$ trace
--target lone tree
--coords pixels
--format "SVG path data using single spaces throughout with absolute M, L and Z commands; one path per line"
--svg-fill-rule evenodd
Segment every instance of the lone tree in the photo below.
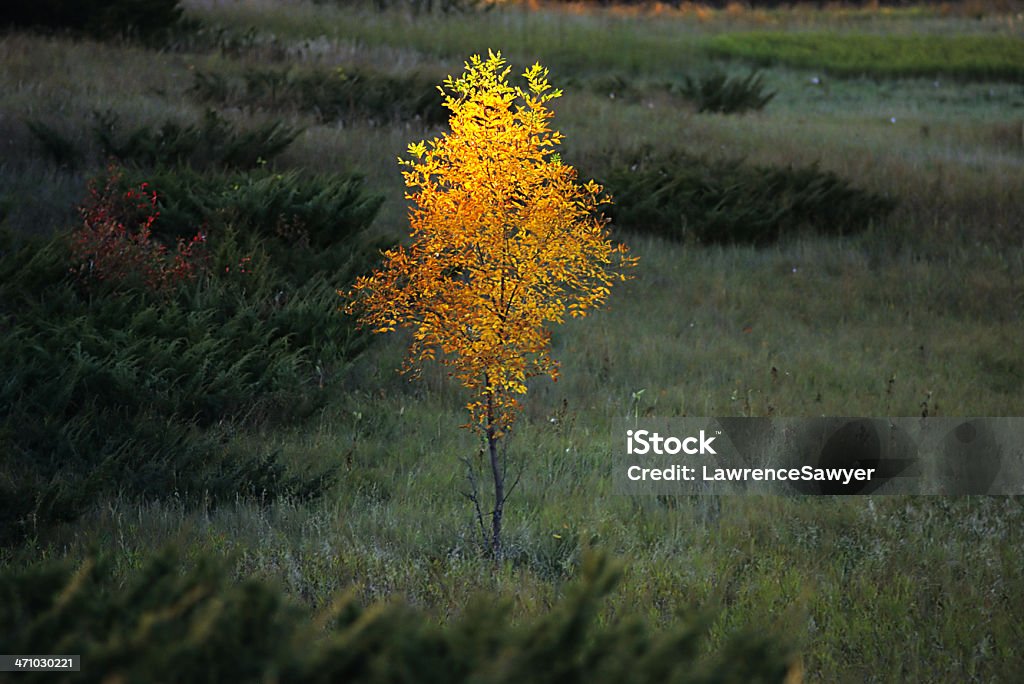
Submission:
M 380 333 L 410 327 L 413 337 L 405 370 L 418 370 L 426 360 L 439 359 L 471 393 L 469 426 L 485 438 L 494 488 L 489 545 L 495 560 L 502 557 L 502 517 L 507 496 L 505 467 L 496 446 L 515 420 L 530 377 L 546 374 L 557 380 L 557 364 L 550 356 L 549 323 L 562 323 L 565 316 L 580 317 L 607 300 L 612 282 L 625 279 L 624 269 L 636 264 L 624 245 L 612 243 L 598 205 L 607 201 L 596 182 L 577 183 L 576 171 L 554 152 L 562 136 L 548 126 L 553 114 L 546 103 L 562 94 L 547 82 L 547 70 L 536 64 L 523 73 L 528 89 L 508 84 L 509 70 L 499 52 L 472 56 L 460 78 L 448 77 L 440 89 L 451 112 L 450 131 L 430 141 L 409 144 L 410 160 L 401 160 L 410 208 L 411 244 L 384 252 L 384 266 L 354 283 L 346 311 L 361 314 L 361 323 Z M 474 482 L 473 496 L 482 530 L 484 522 Z

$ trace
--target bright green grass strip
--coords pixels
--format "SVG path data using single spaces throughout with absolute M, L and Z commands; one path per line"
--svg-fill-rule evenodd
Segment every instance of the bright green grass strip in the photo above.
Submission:
M 708 48 L 715 55 L 747 59 L 763 64 L 778 64 L 826 70 L 834 75 L 896 77 L 935 76 L 941 75 L 963 79 L 1024 81 L 1024 40 L 1003 36 L 899 36 L 849 35 L 826 33 L 784 33 L 750 32 L 717 35 L 709 41 Z

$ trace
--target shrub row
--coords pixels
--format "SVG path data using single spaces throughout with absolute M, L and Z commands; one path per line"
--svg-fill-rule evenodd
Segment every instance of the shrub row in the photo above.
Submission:
M 634 102 L 654 92 L 667 93 L 693 103 L 700 112 L 707 112 L 728 114 L 762 110 L 775 96 L 775 92 L 766 92 L 762 74 L 756 70 L 745 77 L 731 76 L 719 70 L 699 76 L 684 75 L 682 82 L 637 84 L 635 80 L 622 75 L 613 73 L 581 82 L 570 79 L 566 85 L 579 85 L 611 98 Z
M 103 158 L 113 158 L 124 163 L 148 167 L 167 166 L 189 166 L 195 169 L 217 168 L 246 169 L 256 167 L 272 160 L 287 148 L 302 131 L 277 121 L 242 130 L 213 110 L 207 110 L 200 122 L 187 124 L 168 120 L 156 126 L 144 125 L 125 130 L 118 115 L 111 111 L 96 112 L 94 124 L 86 136 L 86 144 L 77 144 L 39 119 L 25 122 L 46 153 L 58 164 L 74 167 L 86 160 L 92 148 Z
M 160 222 L 153 229 L 168 240 L 186 236 L 197 226 L 205 224 L 213 228 L 230 226 L 241 232 L 281 240 L 290 248 L 314 247 L 319 250 L 342 244 L 346 245 L 371 224 L 383 201 L 382 196 L 365 193 L 362 177 L 336 174 L 313 174 L 290 171 L 278 173 L 263 168 L 245 172 L 212 170 L 204 172 L 179 168 L 130 173 L 126 183 L 131 186 L 145 179 L 157 194 Z M 303 254 L 303 258 L 316 258 L 316 254 Z
M 144 684 L 148 682 L 414 682 L 535 683 L 696 683 L 783 682 L 791 669 L 792 654 L 766 635 L 733 636 L 719 652 L 707 653 L 707 620 L 699 617 L 656 631 L 639 618 L 625 614 L 606 624 L 598 619 L 604 597 L 613 589 L 621 573 L 603 556 L 589 555 L 579 578 L 549 612 L 514 625 L 510 624 L 511 600 L 482 596 L 459 616 L 442 624 L 397 602 L 361 607 L 347 594 L 316 617 L 286 599 L 279 591 L 259 580 L 236 581 L 219 560 L 202 555 L 183 570 L 175 552 L 165 551 L 119 584 L 104 561 L 87 561 L 76 569 L 54 563 L 0 574 L 0 642 L 7 653 L 64 653 L 81 655 L 81 672 L 19 674 L 19 682 L 129 681 Z
M 420 119 L 426 126 L 447 123 L 449 113 L 436 86 L 438 78 L 415 72 L 399 75 L 354 68 L 336 69 L 269 69 L 249 68 L 237 77 L 229 77 L 217 72 L 196 71 L 191 92 L 199 102 L 256 110 L 277 111 L 286 110 L 312 113 L 322 122 L 352 119 L 367 119 L 382 123 Z
M 632 231 L 652 233 L 671 238 L 706 243 L 738 243 L 767 244 L 802 229 L 824 234 L 840 234 L 854 232 L 884 218 L 896 206 L 893 199 L 857 188 L 834 173 L 822 170 L 815 166 L 781 168 L 746 164 L 740 160 L 712 160 L 678 152 L 667 156 L 642 153 L 609 173 L 604 184 L 615 200 L 608 213 L 619 227 Z

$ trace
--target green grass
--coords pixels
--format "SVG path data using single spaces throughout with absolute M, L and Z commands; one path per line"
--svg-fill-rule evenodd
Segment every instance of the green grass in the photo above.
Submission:
M 1024 81 L 1024 40 L 1014 36 L 947 35 L 924 35 L 892 36 L 857 34 L 817 33 L 744 32 L 717 35 L 708 42 L 707 48 L 713 55 L 746 59 L 764 65 L 780 64 L 808 69 L 824 70 L 831 74 L 843 76 L 870 76 L 878 78 L 942 76 L 965 80 L 991 80 Z
M 42 558 L 83 558 L 94 546 L 114 551 L 122 578 L 144 567 L 154 548 L 175 540 L 191 559 L 211 552 L 232 558 L 234 574 L 279 582 L 297 600 L 322 608 L 334 593 L 352 586 L 362 603 L 398 595 L 442 621 L 459 614 L 478 590 L 511 596 L 513 622 L 546 613 L 577 573 L 583 548 L 593 545 L 624 559 L 626 575 L 600 616 L 606 623 L 634 608 L 661 625 L 692 605 L 717 610 L 709 648 L 718 648 L 737 627 L 785 631 L 799 642 L 807 678 L 814 681 L 1006 681 L 1024 667 L 1024 633 L 1010 606 L 1024 591 L 1024 511 L 1019 498 L 727 499 L 629 499 L 610 492 L 611 421 L 631 414 L 669 415 L 1024 415 L 1024 350 L 1019 342 L 1024 306 L 1024 206 L 1024 98 L 1018 84 L 973 80 L 985 74 L 914 78 L 871 71 L 872 78 L 830 79 L 821 66 L 775 63 L 762 71 L 767 89 L 778 93 L 762 112 L 733 116 L 700 113 L 661 87 L 716 70 L 743 76 L 749 69 L 705 50 L 738 30 L 839 35 L 837 43 L 889 35 L 965 46 L 968 35 L 1006 36 L 1007 17 L 975 21 L 910 12 L 715 14 L 711 19 L 510 11 L 422 18 L 346 7 L 253 0 L 231 3 L 187 2 L 190 16 L 251 38 L 177 52 L 10 34 L 0 37 L 0 220 L 19 231 L 47 233 L 68 225 L 90 169 L 65 170 L 48 161 L 23 120 L 37 118 L 86 149 L 93 110 L 114 109 L 130 127 L 200 119 L 205 106 L 188 97 L 195 70 L 232 77 L 251 69 L 378 69 L 399 77 L 414 69 L 456 74 L 471 51 L 502 48 L 519 71 L 538 58 L 567 93 L 556 104 L 555 127 L 567 134 L 562 159 L 600 178 L 639 148 L 774 166 L 818 164 L 863 189 L 896 197 L 900 205 L 884 223 L 852 237 L 803 237 L 767 247 L 689 246 L 622 233 L 641 261 L 636 279 L 614 289 L 608 309 L 554 331 L 561 380 L 535 382 L 508 448 L 524 479 L 508 503 L 508 561 L 496 568 L 480 555 L 460 457 L 476 455 L 480 445 L 461 426 L 467 396 L 436 366 L 414 384 L 398 375 L 405 339 L 384 337 L 330 380 L 326 407 L 301 426 L 234 430 L 232 447 L 253 453 L 276 452 L 296 471 L 339 466 L 339 480 L 320 501 L 237 502 L 196 508 L 173 499 L 142 502 L 120 493 L 94 502 L 79 522 L 35 530 L 23 547 L 0 549 L 0 562 L 22 567 Z M 387 197 L 373 229 L 388 240 L 405 234 L 406 208 L 396 155 L 439 130 L 415 121 L 326 121 L 299 107 L 274 113 L 304 132 L 273 162 L 279 171 L 363 173 L 369 191 Z M 262 112 L 227 111 L 245 129 L 267 122 Z

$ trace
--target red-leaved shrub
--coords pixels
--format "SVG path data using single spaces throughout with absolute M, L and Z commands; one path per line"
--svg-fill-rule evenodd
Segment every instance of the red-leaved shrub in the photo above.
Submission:
M 73 272 L 82 278 L 113 283 L 119 288 L 141 285 L 153 291 L 166 292 L 182 282 L 192 280 L 205 265 L 205 234 L 199 231 L 188 241 L 179 239 L 173 251 L 153 237 L 152 228 L 158 217 L 157 194 L 145 183 L 123 190 L 121 171 L 111 166 L 101 189 L 95 180 L 89 185 L 89 196 L 80 208 L 82 223 L 74 232 L 72 242 Z

